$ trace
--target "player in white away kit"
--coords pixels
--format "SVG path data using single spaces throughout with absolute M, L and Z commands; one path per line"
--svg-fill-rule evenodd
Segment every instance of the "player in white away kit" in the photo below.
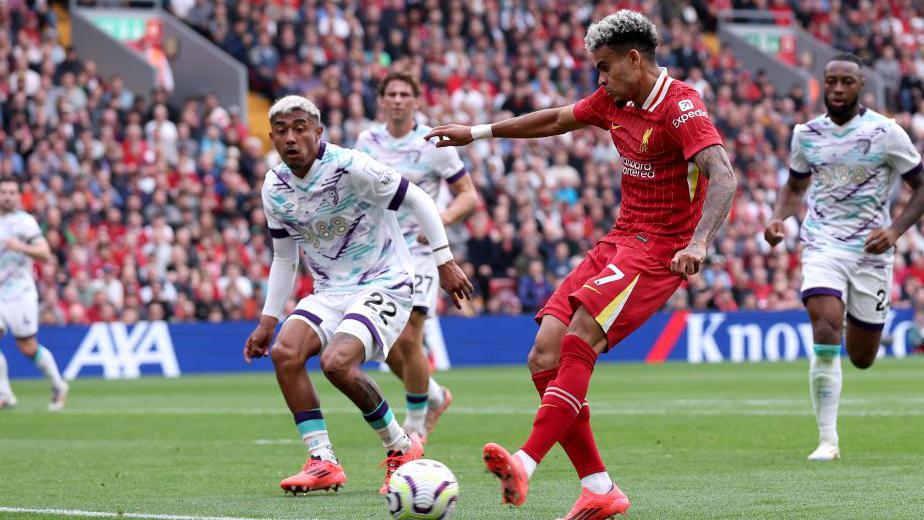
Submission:
M 450 225 L 462 220 L 474 210 L 477 200 L 476 190 L 455 148 L 438 148 L 422 138 L 430 131 L 430 127 L 414 123 L 421 89 L 413 76 L 400 72 L 391 72 L 383 79 L 379 87 L 379 105 L 387 118 L 387 122 L 361 132 L 356 144 L 357 149 L 398 170 L 435 200 L 439 197 L 444 179 L 449 185 L 453 200 L 441 215 L 443 225 Z M 387 359 L 389 367 L 405 383 L 407 414 L 403 428 L 419 434 L 425 442 L 439 418 L 452 401 L 451 393 L 430 377 L 429 364 L 423 349 L 424 325 L 428 317 L 434 317 L 438 294 L 438 277 L 436 261 L 428 245 L 422 243 L 421 227 L 413 213 L 405 208 L 398 211 L 398 220 L 413 261 L 415 270 L 413 307 L 406 326 L 396 342 Z
M 789 180 L 781 190 L 772 219 L 764 234 L 771 247 L 784 239 L 784 220 L 799 213 L 803 197 L 808 190 L 807 213 L 801 229 L 803 282 L 802 295 L 813 326 L 814 355 L 810 361 L 810 391 L 819 430 L 819 447 L 807 458 L 818 461 L 834 460 L 840 457 L 836 424 L 842 380 L 840 356 L 844 318 L 846 313 L 846 348 L 852 363 L 862 370 L 872 365 L 879 350 L 881 333 L 889 310 L 895 241 L 924 214 L 924 180 L 920 156 L 904 130 L 893 120 L 859 105 L 858 100 L 864 84 L 859 58 L 851 55 L 838 55 L 827 63 L 824 76 L 826 114 L 796 127 L 793 132 Z M 894 222 L 890 222 L 889 201 L 898 176 L 914 190 L 912 198 Z
M 37 342 L 39 315 L 38 294 L 33 276 L 33 260 L 46 261 L 51 257 L 51 251 L 34 216 L 18 209 L 20 196 L 19 183 L 13 179 L 0 179 L 0 336 L 7 332 L 11 333 L 20 351 L 32 360 L 52 384 L 52 398 L 48 407 L 51 412 L 63 409 L 68 394 L 69 386 L 62 378 L 54 358 L 49 350 Z M 18 402 L 9 384 L 7 361 L 0 351 L 0 409 L 14 406 Z
M 453 260 L 437 208 L 428 195 L 397 172 L 363 153 L 321 142 L 320 113 L 315 105 L 302 96 L 285 96 L 270 108 L 271 139 L 283 162 L 267 172 L 262 191 L 264 210 L 275 250 L 269 275 L 266 300 L 259 325 L 246 341 L 244 360 L 265 355 L 295 280 L 300 249 L 306 253 L 307 264 L 315 282 L 315 293 L 301 300 L 292 314 L 287 317 L 270 353 L 279 385 L 310 455 L 301 472 L 280 482 L 282 488 L 293 493 L 340 487 L 347 479 L 334 454 L 317 396 L 304 365 L 310 357 L 320 354 L 320 366 L 326 377 L 360 409 L 369 425 L 380 435 L 386 451 L 386 478 L 380 492 L 385 493 L 390 475 L 403 463 L 423 456 L 420 438 L 405 434 L 373 380 L 360 369 L 363 362 L 383 359 L 405 326 L 413 301 L 413 267 L 394 212 L 401 207 L 408 207 L 418 219 L 437 259 L 441 286 L 451 294 L 456 304 L 471 294 L 472 286 Z

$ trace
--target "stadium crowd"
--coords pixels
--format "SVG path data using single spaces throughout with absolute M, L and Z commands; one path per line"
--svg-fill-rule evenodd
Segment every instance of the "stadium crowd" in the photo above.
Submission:
M 423 83 L 421 123 L 485 123 L 546 107 L 569 104 L 595 90 L 595 76 L 582 45 L 586 23 L 624 6 L 642 10 L 662 28 L 658 62 L 695 87 L 706 101 L 742 182 L 730 217 L 715 242 L 701 276 L 693 277 L 669 302 L 671 309 L 800 309 L 797 225 L 793 224 L 784 247 L 771 251 L 761 236 L 779 187 L 787 176 L 791 127 L 816 115 L 801 91 L 779 92 L 759 74 L 753 74 L 706 32 L 714 29 L 720 8 L 754 7 L 794 11 L 797 21 L 818 37 L 863 55 L 890 83 L 888 106 L 874 108 L 894 114 L 919 145 L 924 142 L 924 7 L 910 0 L 891 2 L 891 10 L 862 1 L 785 2 L 781 0 L 696 2 L 615 1 L 586 6 L 564 0 L 509 2 L 482 0 L 345 2 L 325 1 L 222 2 L 187 0 L 168 2 L 174 12 L 250 68 L 251 87 L 272 99 L 288 93 L 305 93 L 321 107 L 327 141 L 351 147 L 360 131 L 376 120 L 376 80 L 392 67 L 413 71 Z M 39 218 L 56 258 L 38 267 L 43 323 L 84 323 L 96 320 L 170 319 L 175 321 L 249 319 L 260 313 L 271 252 L 259 195 L 264 171 L 277 157 L 241 122 L 240 107 L 220 107 L 215 95 L 170 106 L 167 92 L 132 93 L 117 76 L 101 78 L 94 63 L 57 44 L 54 12 L 41 4 L 30 10 L 20 2 L 0 5 L 0 175 L 23 179 L 23 206 Z M 607 132 L 587 128 L 561 137 L 527 141 L 485 140 L 459 150 L 483 201 L 467 223 L 450 230 L 457 256 L 476 285 L 473 313 L 533 313 L 595 240 L 607 232 L 620 210 L 619 162 Z M 892 304 L 924 308 L 924 232 L 919 225 L 899 240 Z M 311 279 L 302 273 L 293 300 L 311 291 Z M 901 208 L 907 195 L 898 190 L 893 212 Z

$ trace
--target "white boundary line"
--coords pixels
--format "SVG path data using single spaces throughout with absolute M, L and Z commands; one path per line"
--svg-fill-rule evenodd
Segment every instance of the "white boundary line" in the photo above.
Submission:
M 140 513 L 119 513 L 92 511 L 88 511 L 73 509 L 41 508 L 28 508 L 0 506 L 0 513 L 37 514 L 53 515 L 73 517 L 102 518 L 122 518 L 152 520 L 262 520 L 257 518 L 243 517 L 213 516 L 183 515 L 150 514 Z
M 596 407 L 591 403 L 592 414 L 599 416 L 727 416 L 814 416 L 808 405 L 803 409 L 795 408 L 789 409 L 756 407 L 745 404 L 737 406 L 729 403 L 727 408 L 698 409 L 657 406 L 638 408 L 616 408 Z M 288 411 L 282 407 L 270 409 L 162 408 L 156 408 L 140 410 L 99 408 L 93 409 L 67 409 L 56 414 L 60 415 L 113 415 L 117 416 L 154 415 L 189 415 L 212 416 L 221 415 L 238 416 L 289 415 Z M 536 407 L 498 407 L 474 408 L 452 407 L 449 414 L 490 416 L 501 415 L 535 415 Z M 851 416 L 860 417 L 873 416 L 900 417 L 924 416 L 924 409 L 893 410 L 872 408 L 867 410 L 839 410 L 839 416 Z M 359 414 L 355 408 L 330 408 L 322 410 L 325 414 L 334 415 Z M 44 409 L 15 409 L 13 413 L 26 414 L 48 414 Z

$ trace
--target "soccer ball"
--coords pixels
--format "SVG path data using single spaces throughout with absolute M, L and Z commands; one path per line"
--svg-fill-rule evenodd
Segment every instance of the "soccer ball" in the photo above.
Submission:
M 443 464 L 434 460 L 419 459 L 405 463 L 394 472 L 389 483 L 388 492 L 385 496 L 388 510 L 394 518 L 401 520 L 448 520 L 454 515 L 458 494 L 458 481 L 450 469 Z

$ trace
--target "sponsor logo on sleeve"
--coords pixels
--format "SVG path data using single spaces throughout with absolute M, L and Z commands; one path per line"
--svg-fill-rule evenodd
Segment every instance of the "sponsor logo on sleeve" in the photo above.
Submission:
M 692 101 L 690 100 L 682 100 L 678 102 L 679 109 L 682 111 L 689 111 L 693 109 L 694 105 Z

